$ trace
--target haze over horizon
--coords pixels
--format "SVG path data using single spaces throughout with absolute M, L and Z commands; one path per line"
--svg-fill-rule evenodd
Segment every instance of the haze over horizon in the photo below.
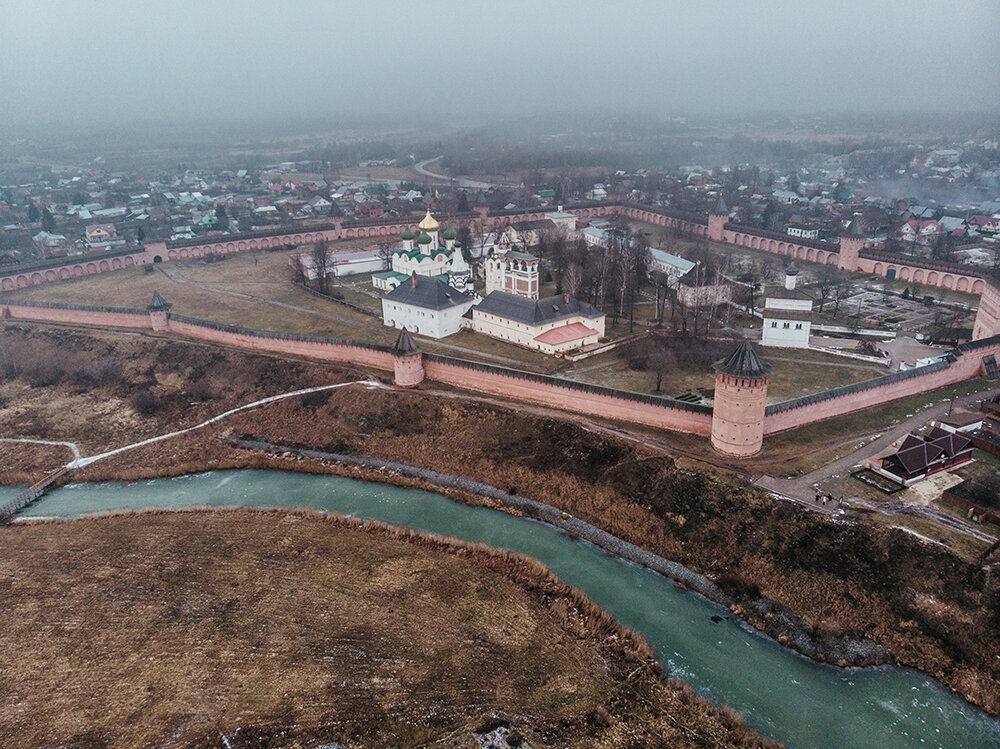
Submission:
M 589 1 L 534 4 L 519 0 L 489 5 L 436 0 L 423 3 L 333 4 L 314 0 L 285 4 L 228 1 L 203 4 L 184 0 L 151 8 L 118 0 L 99 4 L 41 2 L 18 6 L 3 0 L 0 36 L 0 106 L 6 114 L 0 127 L 14 131 L 35 127 L 98 128 L 159 122 L 199 126 L 323 118 L 354 120 L 378 117 L 437 123 L 583 110 L 669 115 L 763 113 L 951 111 L 997 112 L 1000 108 L 1000 48 L 988 21 L 997 6 L 985 0 L 954 3 L 852 1 L 829 5 L 784 1 L 754 4 L 728 1 L 701 4 L 643 1 L 617 5 Z

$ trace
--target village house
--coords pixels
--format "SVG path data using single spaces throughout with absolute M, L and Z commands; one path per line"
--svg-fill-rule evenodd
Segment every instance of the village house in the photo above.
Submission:
M 405 328 L 414 333 L 434 338 L 442 338 L 456 333 L 464 327 L 463 315 L 475 304 L 475 298 L 436 278 L 419 275 L 414 271 L 409 280 L 399 285 L 383 296 L 381 301 L 384 325 L 396 328 Z
M 85 230 L 86 241 L 90 244 L 102 244 L 107 243 L 117 238 L 117 233 L 113 224 L 94 224 L 86 227 Z
M 941 226 L 937 220 L 924 220 L 910 219 L 901 226 L 899 230 L 899 235 L 903 242 L 908 243 L 915 243 L 923 245 L 929 245 L 942 231 Z
M 947 430 L 936 425 L 928 436 L 907 435 L 895 453 L 871 461 L 876 472 L 904 486 L 908 486 L 932 474 L 960 466 L 972 460 L 974 448 L 971 440 L 960 432 Z
M 556 354 L 594 344 L 605 335 L 605 315 L 592 306 L 567 294 L 534 300 L 495 290 L 465 315 L 474 331 L 549 354 Z
M 820 229 L 818 228 L 798 225 L 787 226 L 786 231 L 787 235 L 789 236 L 807 239 L 818 239 L 820 234 Z

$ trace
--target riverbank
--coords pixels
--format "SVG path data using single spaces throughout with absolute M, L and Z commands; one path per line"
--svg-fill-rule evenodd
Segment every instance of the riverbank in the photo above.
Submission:
M 696 572 L 728 596 L 730 606 L 752 624 L 802 651 L 835 662 L 896 662 L 923 670 L 995 716 L 1000 710 L 1000 585 L 995 573 L 899 531 L 867 525 L 860 516 L 833 521 L 776 501 L 732 476 L 681 470 L 669 456 L 562 419 L 485 403 L 443 398 L 419 391 L 377 390 L 352 387 L 287 400 L 233 416 L 224 424 L 108 459 L 76 473 L 74 480 L 130 480 L 232 467 L 288 468 L 396 481 L 434 489 L 425 480 L 350 466 L 334 467 L 236 450 L 223 441 L 234 436 L 412 465 L 478 482 L 556 508 L 627 543 Z M 0 434 L 76 441 L 87 455 L 202 421 L 235 406 L 278 392 L 364 378 L 364 371 L 137 338 L 124 352 L 122 342 L 59 332 L 59 347 L 122 357 L 126 364 L 121 382 L 75 392 L 65 385 L 31 388 L 14 381 L 0 387 L 0 395 L 20 387 L 0 412 Z M 157 399 L 159 409 L 145 416 L 130 407 L 133 392 L 147 388 Z M 0 445 L 0 455 L 31 457 L 34 447 Z M 844 644 L 868 641 L 888 653 L 883 660 L 870 650 L 854 651 Z M 8 457 L 0 481 L 9 482 L 17 465 Z M 464 502 L 483 502 L 465 491 Z
M 0 530 L 0 568 L 9 582 L 0 592 L 7 624 L 0 632 L 0 669 L 5 674 L 0 743 L 126 746 L 161 744 L 313 746 L 332 741 L 353 745 L 470 745 L 476 727 L 497 716 L 510 722 L 534 746 L 618 747 L 652 745 L 752 747 L 766 745 L 732 713 L 697 697 L 687 686 L 664 679 L 647 643 L 574 588 L 564 585 L 540 563 L 516 554 L 324 512 L 219 508 L 106 513 L 69 521 L 26 520 Z

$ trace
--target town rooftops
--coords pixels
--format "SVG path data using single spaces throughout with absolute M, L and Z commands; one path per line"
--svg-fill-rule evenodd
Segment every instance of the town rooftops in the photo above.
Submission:
M 745 340 L 726 358 L 718 361 L 713 365 L 717 372 L 740 378 L 764 378 L 771 372 L 772 367 L 761 358 L 752 345 L 749 340 Z
M 473 310 L 480 313 L 490 314 L 524 324 L 535 325 L 556 321 L 577 315 L 593 319 L 600 318 L 604 315 L 591 305 L 581 301 L 570 295 L 555 296 L 537 300 L 532 300 L 499 291 L 493 291 Z
M 457 306 L 473 301 L 472 297 L 450 286 L 437 278 L 413 274 L 409 280 L 401 282 L 396 288 L 384 295 L 384 299 L 432 310 L 442 310 Z

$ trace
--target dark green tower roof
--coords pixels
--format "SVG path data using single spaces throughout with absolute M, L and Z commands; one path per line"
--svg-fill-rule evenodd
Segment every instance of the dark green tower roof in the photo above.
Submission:
M 394 347 L 394 353 L 403 354 L 412 353 L 418 351 L 418 347 L 412 336 L 404 326 L 401 330 Z
M 714 367 L 717 372 L 741 378 L 762 378 L 767 376 L 773 368 L 763 360 L 753 347 L 749 340 L 745 340 L 726 358 L 715 362 Z
M 168 310 L 173 306 L 169 303 L 167 303 L 158 291 L 154 291 L 151 303 L 147 308 L 148 311 L 157 311 Z

